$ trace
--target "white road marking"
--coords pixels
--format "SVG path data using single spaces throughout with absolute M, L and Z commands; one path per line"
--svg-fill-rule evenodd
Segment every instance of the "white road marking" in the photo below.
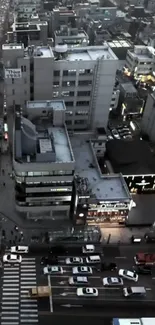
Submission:
M 3 282 L 7 282 L 11 283 L 12 281 L 8 279 L 4 279 Z M 19 279 L 16 279 L 12 282 L 19 282 Z
M 19 300 L 19 296 L 17 297 L 13 297 L 13 298 L 9 296 L 10 297 L 2 297 L 2 301 L 5 300 L 13 300 L 11 299 L 15 300 Z
M 33 312 L 38 313 L 38 309 L 22 309 L 19 311 L 23 312 L 28 313 L 32 312 L 33 314 Z M 38 314 L 37 315 L 38 317 Z
M 22 304 L 21 302 L 20 306 L 21 308 L 24 307 L 29 307 L 33 308 L 34 307 L 35 308 L 39 305 L 35 304 Z
M 27 264 L 31 265 L 35 265 L 36 264 L 35 261 L 23 261 L 21 265 L 27 265 Z
M 11 271 L 11 273 L 7 271 L 3 274 L 8 275 L 12 274 L 13 276 L 18 274 L 19 276 L 19 271 Z M 2 278 L 3 278 L 3 277 L 2 276 Z
M 4 321 L 6 322 L 1 322 L 1 325 L 19 325 L 19 322 L 8 322 Z
M 3 292 L 3 297 L 5 295 L 6 296 L 10 296 L 10 293 L 8 292 Z M 12 292 L 11 295 L 14 296 L 16 296 L 20 294 L 17 292 Z M 14 299 L 13 297 L 11 298 Z
M 1 315 L 2 313 L 2 315 L 9 314 L 18 315 L 19 313 L 19 311 L 2 311 Z
M 36 281 L 31 281 L 25 282 L 27 281 L 21 281 L 21 285 L 29 284 L 30 285 L 36 285 Z
M 9 284 L 7 283 L 3 283 L 3 288 L 6 287 L 19 287 L 19 283 L 13 284 L 10 282 Z
M 15 268 L 9 267 L 4 267 L 4 271 L 7 270 L 8 271 L 9 270 L 11 271 L 14 270 L 12 271 L 19 270 L 19 267 L 13 267 Z M 11 273 L 11 272 L 10 271 L 10 273 Z
M 151 291 L 153 289 L 151 288 L 145 288 L 147 291 Z
M 2 310 L 8 310 L 9 308 L 9 310 L 13 309 L 14 310 L 18 310 L 19 308 L 19 306 L 14 307 L 16 306 L 2 306 L 2 308 L 1 306 Z
M 30 280 L 35 281 L 36 280 L 36 276 L 32 277 L 27 276 L 29 277 L 22 277 L 21 275 L 21 281 L 25 280 L 32 281 Z
M 23 317 L 27 317 L 32 318 L 30 317 L 38 318 L 38 315 L 36 314 L 37 315 L 33 314 L 20 314 L 21 319 Z
M 5 288 L 3 286 L 2 290 L 5 291 L 19 291 L 19 288 L 9 288 L 11 287 Z M 12 294 L 11 292 L 10 294 Z
M 1 316 L 1 320 L 18 320 L 19 318 L 19 316 L 14 316 L 16 317 L 12 316 Z
M 36 272 L 32 273 L 21 273 L 21 277 L 24 276 L 28 277 L 31 276 L 36 276 Z M 24 270 L 24 272 L 25 272 L 25 271 Z
M 37 303 L 37 299 L 21 299 L 22 304 L 24 302 L 25 303 L 26 302 Z
M 6 279 L 4 278 L 8 279 L 6 278 L 10 279 L 19 278 L 19 275 L 4 275 L 3 278 Z
M 21 318 L 20 322 L 23 323 L 38 323 L 38 319 L 32 319 L 22 320 Z
M 22 257 L 22 261 L 35 261 L 35 257 L 29 258 L 30 257 L 26 258 L 27 257 L 23 258 Z
M 19 307 L 19 302 L 15 301 L 17 302 L 11 301 L 13 302 L 7 301 L 9 302 L 3 302 L 2 300 L 2 305 L 18 305 Z M 17 308 L 18 308 L 18 307 L 17 306 Z
M 115 259 L 126 259 L 128 257 L 124 256 L 116 256 Z
M 50 310 L 52 314 L 53 312 L 53 304 L 52 293 L 52 289 L 51 292 L 51 293 L 49 297 L 50 306 Z M 50 288 L 51 289 L 51 284 L 50 277 L 48 274 L 48 285 Z

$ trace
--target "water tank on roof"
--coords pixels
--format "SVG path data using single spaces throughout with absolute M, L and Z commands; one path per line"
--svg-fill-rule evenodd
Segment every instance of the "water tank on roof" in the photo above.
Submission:
M 55 46 L 55 52 L 61 54 L 66 53 L 68 49 L 68 48 L 67 44 L 59 44 Z

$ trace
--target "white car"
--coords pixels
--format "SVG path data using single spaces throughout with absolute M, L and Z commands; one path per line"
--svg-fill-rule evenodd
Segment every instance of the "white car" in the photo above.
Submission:
M 66 258 L 66 264 L 82 264 L 83 263 L 83 259 L 80 257 L 69 257 L 71 258 Z
M 78 267 L 73 267 L 72 269 L 72 273 L 75 274 L 80 274 L 87 275 L 88 273 L 88 275 L 93 273 L 93 271 L 91 267 L 83 266 L 76 266 Z
M 95 251 L 95 246 L 93 245 L 86 245 L 82 247 L 82 253 L 87 254 L 96 252 Z
M 9 254 L 5 254 L 3 257 L 3 262 L 6 263 L 6 262 L 9 263 L 21 263 L 22 261 L 22 259 L 21 255 Z
M 70 285 L 88 285 L 88 278 L 84 276 L 72 276 L 74 277 L 69 277 L 68 281 Z
M 105 277 L 107 278 L 103 278 L 103 285 L 106 286 L 122 286 L 123 284 L 123 279 L 119 277 Z
M 120 137 L 118 131 L 115 129 L 114 128 L 111 132 L 114 138 L 116 139 L 120 139 Z
M 48 267 L 44 267 L 43 270 L 44 275 L 53 274 L 63 274 L 63 268 L 60 266 L 46 266 Z
M 13 246 L 10 248 L 10 252 L 13 253 L 20 253 L 21 254 L 28 253 L 29 249 L 29 247 L 27 246 Z
M 119 273 L 119 276 L 123 277 L 129 280 L 131 280 L 137 282 L 138 280 L 138 274 L 135 273 L 135 272 L 128 270 L 124 269 L 120 269 L 118 275 Z
M 87 288 L 77 288 L 77 296 L 92 297 L 97 297 L 98 295 L 98 289 L 96 288 L 91 288 L 85 287 Z

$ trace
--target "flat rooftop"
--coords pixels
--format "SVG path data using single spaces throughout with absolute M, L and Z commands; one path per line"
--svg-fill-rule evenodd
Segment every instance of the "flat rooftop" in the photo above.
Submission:
M 29 119 L 23 117 L 18 115 L 15 121 L 15 158 L 18 162 L 33 163 L 50 163 L 48 162 L 61 163 L 74 162 L 72 151 L 66 129 L 62 126 L 52 126 L 52 118 L 50 122 L 50 116 L 47 116 L 47 118 L 36 118 L 30 121 Z
M 87 178 L 88 180 L 92 195 L 100 201 L 103 200 L 110 200 L 129 199 L 130 197 L 128 190 L 125 183 L 123 179 L 120 175 L 109 176 L 109 175 L 101 177 L 100 176 L 94 162 L 92 150 L 89 141 L 85 140 L 82 136 L 74 136 L 70 138 L 72 147 L 75 159 L 75 174 L 82 178 Z
M 86 47 L 72 48 L 68 48 L 67 52 L 65 53 L 63 58 L 62 58 L 58 60 L 69 61 L 81 61 L 79 60 L 88 61 L 95 61 L 99 58 L 103 57 L 106 60 L 118 60 L 117 57 L 108 45 L 106 42 L 105 45 L 101 46 L 95 46 L 91 47 L 91 46 Z M 53 49 L 49 46 L 37 46 L 33 51 L 33 53 L 34 57 L 45 58 L 54 58 L 55 54 L 54 49 Z M 29 55 L 27 50 L 26 54 Z
M 37 110 L 38 109 L 40 108 L 45 109 L 63 110 L 66 110 L 66 108 L 63 100 L 53 100 L 55 101 L 51 100 L 52 101 L 48 100 L 46 101 L 42 100 L 36 101 L 36 100 L 34 101 L 27 101 L 27 109 L 33 109 L 33 108 Z

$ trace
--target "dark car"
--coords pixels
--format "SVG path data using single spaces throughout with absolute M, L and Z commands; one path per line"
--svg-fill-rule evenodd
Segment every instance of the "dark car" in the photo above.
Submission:
M 48 265 L 58 265 L 58 260 L 57 256 L 45 256 L 41 258 L 40 263 L 45 266 Z
M 152 274 L 152 270 L 151 266 L 143 265 L 139 265 L 137 266 L 133 266 L 133 270 L 138 274 Z
M 109 270 L 107 271 L 113 271 L 117 270 L 117 266 L 116 263 L 112 262 L 110 263 L 102 263 L 101 266 L 101 271 Z

